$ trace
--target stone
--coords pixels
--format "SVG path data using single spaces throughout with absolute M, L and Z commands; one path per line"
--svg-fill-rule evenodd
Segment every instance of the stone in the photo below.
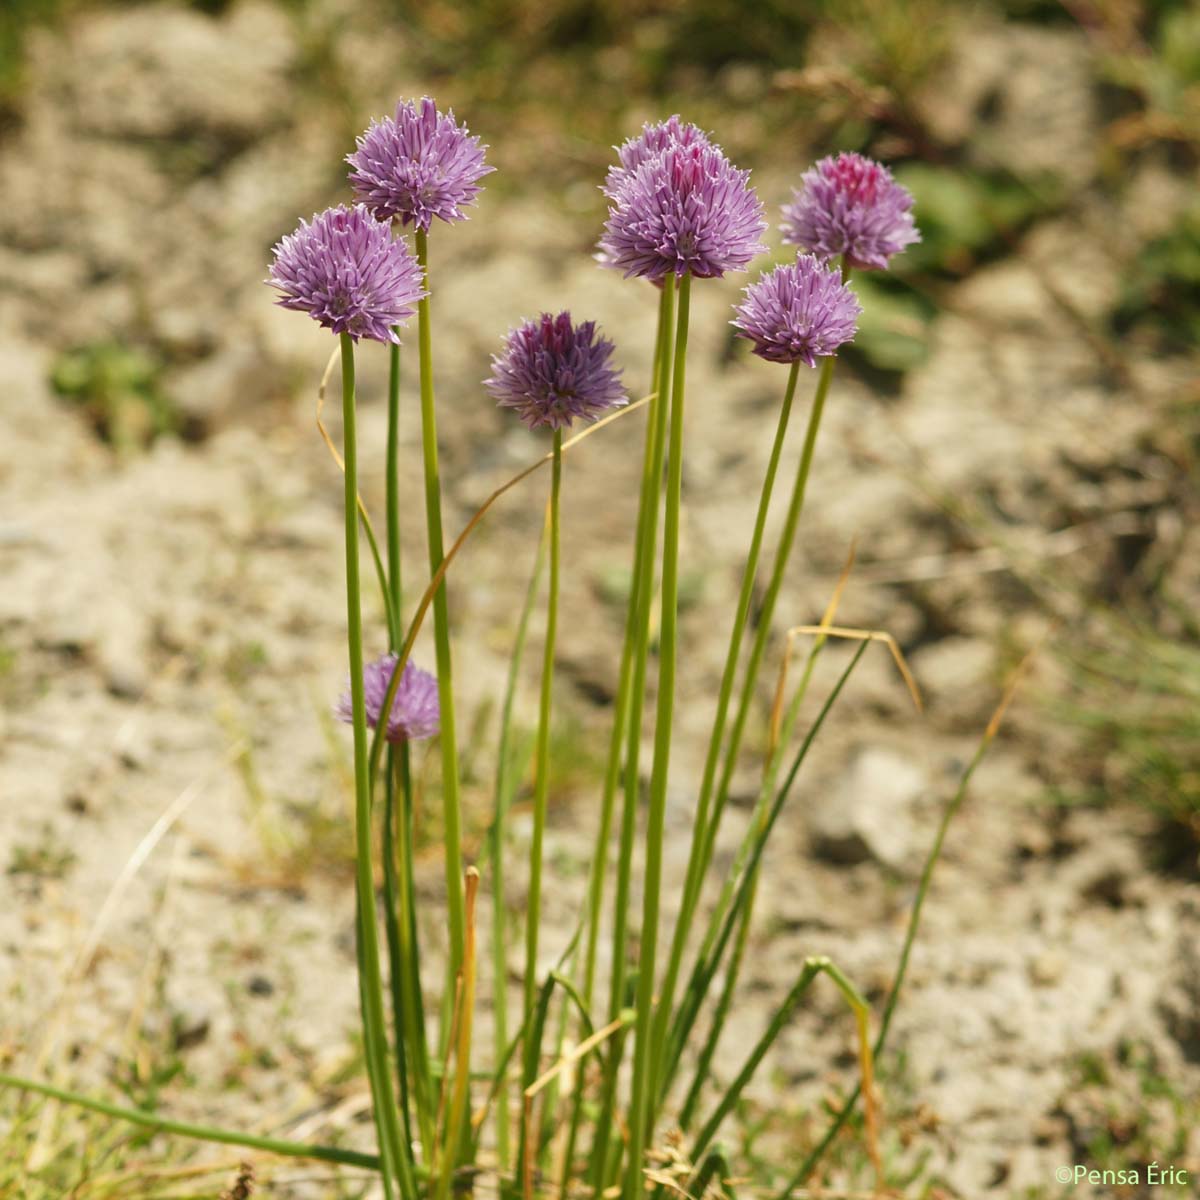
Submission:
M 897 751 L 883 746 L 860 746 L 839 781 L 811 804 L 807 812 L 812 851 L 829 862 L 850 865 L 872 860 L 903 875 L 912 876 L 919 868 L 924 840 L 918 830 L 917 809 L 928 788 L 928 779 L 921 769 Z

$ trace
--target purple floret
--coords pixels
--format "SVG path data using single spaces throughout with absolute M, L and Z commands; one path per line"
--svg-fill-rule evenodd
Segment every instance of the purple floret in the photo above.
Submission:
M 710 144 L 708 136 L 697 125 L 682 122 L 680 115 L 676 114 L 664 121 L 645 124 L 641 133 L 616 147 L 619 163 L 610 167 L 602 190 L 610 200 L 615 200 L 621 188 L 635 170 L 644 162 L 656 156 L 672 145 L 686 146 L 695 144 L 704 145 Z
M 375 219 L 363 205 L 337 206 L 315 216 L 277 244 L 267 282 L 282 294 L 277 303 L 286 308 L 304 312 L 336 334 L 348 333 L 355 341 L 363 337 L 382 342 L 400 342 L 393 327 L 407 321 L 413 315 L 417 301 L 425 294 L 419 264 L 402 240 L 393 239 L 390 226 Z
M 887 269 L 889 258 L 921 240 L 912 215 L 913 197 L 907 189 L 896 183 L 888 170 L 880 164 L 853 152 L 823 159 L 802 176 L 803 187 L 794 193 L 793 203 L 784 207 L 783 240 L 828 261 L 844 254 L 848 265 L 861 269 Z
M 509 332 L 502 352 L 492 357 L 492 374 L 483 384 L 502 407 L 513 408 L 530 429 L 545 425 L 555 430 L 568 427 L 577 419 L 593 420 L 607 410 L 627 404 L 627 395 L 619 379 L 620 372 L 609 365 L 614 344 L 598 334 L 594 321 L 573 325 L 568 311 L 555 316 L 545 313 Z
M 461 207 L 472 204 L 480 189 L 477 180 L 495 168 L 486 165 L 481 141 L 455 122 L 452 112 L 439 114 L 433 100 L 425 96 L 417 103 L 399 102 L 395 117 L 373 122 L 356 141 L 356 151 L 346 157 L 352 168 L 349 178 L 357 197 L 382 221 L 399 216 L 403 224 L 412 223 L 427 233 L 434 217 L 449 222 L 467 219 Z
M 740 336 L 754 342 L 754 353 L 769 361 L 788 364 L 799 362 L 815 367 L 817 358 L 834 354 L 839 347 L 853 338 L 861 308 L 852 291 L 843 283 L 838 269 L 825 266 L 811 255 L 801 255 L 794 264 L 784 265 L 762 276 L 758 282 L 745 289 L 746 299 L 735 309 L 737 316 L 732 323 Z
M 612 201 L 600 249 L 603 261 L 629 275 L 660 280 L 671 274 L 714 277 L 746 266 L 764 247 L 759 240 L 766 227 L 761 203 L 748 183 L 749 172 L 735 169 L 717 146 L 695 143 L 688 145 L 671 144 L 660 153 L 644 160 L 631 172 Z
M 440 713 L 436 678 L 419 668 L 410 660 L 405 664 L 386 726 L 385 739 L 392 743 L 428 738 L 438 734 L 440 726 Z M 389 652 L 378 659 L 364 665 L 363 676 L 367 725 L 373 729 L 377 727 L 398 659 L 397 654 Z M 353 722 L 351 693 L 345 692 L 335 707 L 335 717 L 347 723 Z

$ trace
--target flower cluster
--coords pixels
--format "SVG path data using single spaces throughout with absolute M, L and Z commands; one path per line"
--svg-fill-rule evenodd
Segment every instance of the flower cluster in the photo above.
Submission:
M 665 127 L 657 131 L 646 130 L 652 139 L 629 150 L 628 158 L 637 165 L 610 173 L 610 210 L 600 248 L 601 261 L 630 275 L 661 281 L 670 275 L 721 276 L 727 271 L 744 268 L 755 255 L 766 249 L 759 240 L 766 228 L 762 204 L 748 184 L 749 173 L 734 168 L 722 151 L 691 125 L 681 127 L 690 141 L 673 140 Z M 666 146 L 656 152 L 652 143 L 661 139 Z
M 363 205 L 333 207 L 305 222 L 276 245 L 268 282 L 282 294 L 277 303 L 286 308 L 303 311 L 336 334 L 348 333 L 355 341 L 362 337 L 383 342 L 399 342 L 394 328 L 413 316 L 415 303 L 425 294 L 419 264 L 403 242 L 393 239 L 389 224 L 377 220 Z
M 397 217 L 427 232 L 435 217 L 447 222 L 466 219 L 461 207 L 472 204 L 480 189 L 478 179 L 495 169 L 484 164 L 484 145 L 454 120 L 453 113 L 439 114 L 433 100 L 425 96 L 419 103 L 400 102 L 393 117 L 374 122 L 356 141 L 356 151 L 346 157 L 351 166 L 350 181 L 359 199 L 382 221 Z
M 848 265 L 861 269 L 886 269 L 890 258 L 920 240 L 911 211 L 913 203 L 912 193 L 894 181 L 890 172 L 880 164 L 853 152 L 823 159 L 802 175 L 802 188 L 794 193 L 793 203 L 783 208 L 784 223 L 780 226 L 785 241 L 828 261 L 843 254 Z
M 739 336 L 754 342 L 754 353 L 769 361 L 789 364 L 799 362 L 815 367 L 817 358 L 831 355 L 854 335 L 861 308 L 853 293 L 843 282 L 838 268 L 823 265 L 812 255 L 800 255 L 794 264 L 783 265 L 762 276 L 758 282 L 745 290 L 746 298 L 735 310 L 737 315 L 733 323 Z
M 440 713 L 436 677 L 407 661 L 405 665 L 386 723 L 385 740 L 395 743 L 432 737 L 440 731 Z M 398 660 L 396 653 L 389 653 L 363 666 L 363 677 L 367 723 L 371 729 L 378 726 L 386 697 Z M 345 692 L 335 707 L 336 718 L 352 724 L 353 714 L 350 692 Z
M 614 348 L 613 343 L 599 335 L 594 322 L 587 321 L 574 326 L 568 311 L 552 316 L 546 312 L 509 332 L 503 352 L 492 357 L 492 374 L 483 384 L 502 407 L 513 408 L 530 429 L 545 425 L 555 430 L 569 426 L 577 419 L 593 420 L 606 410 L 627 404 L 627 397 L 616 370 L 608 363 Z

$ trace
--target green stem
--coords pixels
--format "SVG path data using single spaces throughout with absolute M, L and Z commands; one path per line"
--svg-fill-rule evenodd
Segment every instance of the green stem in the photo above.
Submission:
M 406 1199 L 415 1195 L 409 1150 L 403 1145 L 392 1088 L 387 1049 L 371 851 L 371 807 L 368 774 L 367 732 L 363 677 L 363 649 L 359 567 L 354 346 L 349 334 L 341 334 L 345 480 L 345 524 L 348 634 L 356 791 L 356 877 L 361 954 L 364 1048 L 373 1065 L 371 1076 L 374 1114 L 380 1138 L 385 1187 L 390 1193 L 389 1167 L 396 1171 L 401 1193 Z
M 756 682 L 769 635 L 774 611 L 795 539 L 796 531 L 802 511 L 819 428 L 834 369 L 835 359 L 830 356 L 823 359 L 792 494 L 760 614 L 741 692 L 738 709 L 731 734 L 711 816 L 704 831 L 704 841 L 697 872 L 701 879 L 710 865 L 719 825 L 727 799 L 750 708 L 753 702 Z
M 603 788 L 601 814 L 589 883 L 588 902 L 588 931 L 586 944 L 583 995 L 585 1004 L 590 1010 L 593 997 L 604 884 L 608 867 L 608 851 L 621 768 L 621 753 L 627 730 L 644 561 L 653 564 L 653 545 L 646 547 L 644 535 L 649 509 L 656 506 L 661 482 L 661 438 L 655 447 L 656 409 L 650 411 L 645 437 L 641 484 L 635 529 L 635 546 L 607 766 Z M 668 336 L 673 297 L 672 289 L 664 286 L 660 299 L 655 340 L 651 392 L 658 388 L 664 340 Z M 560 1186 L 560 1200 L 567 1200 L 571 1168 L 582 1115 L 583 1087 L 576 1088 Z M 583 1062 L 577 1069 L 582 1079 Z
M 396 1052 L 396 1068 L 406 1144 L 413 1143 L 408 1082 L 410 1070 L 416 1075 L 414 1051 L 407 1036 L 411 1025 L 405 1018 L 405 978 L 408 969 L 400 927 L 401 905 L 395 848 L 397 844 L 396 788 L 397 780 L 397 751 L 389 744 L 386 757 L 383 841 L 385 935 L 389 958 L 389 981 Z M 389 346 L 388 420 L 386 449 L 385 486 L 386 537 L 388 558 L 387 589 L 384 599 L 388 616 L 389 650 L 397 653 L 401 616 L 401 566 L 398 471 L 400 347 L 394 343 Z
M 418 945 L 416 935 L 412 840 L 412 801 L 409 745 L 405 742 L 398 748 L 388 747 L 386 770 L 387 787 L 385 819 L 385 888 L 388 902 L 386 930 L 392 962 L 391 984 L 402 1098 L 407 1058 L 422 1144 L 427 1162 L 433 1159 L 433 1116 L 429 1102 L 430 1087 Z M 402 637 L 402 570 L 400 528 L 399 448 L 400 387 L 400 347 L 393 343 L 389 348 L 388 419 L 386 462 L 386 532 L 388 559 L 389 650 L 399 653 Z M 411 1145 L 408 1102 L 404 1106 L 407 1139 Z
M 661 312 L 663 336 L 658 359 L 658 371 L 648 424 L 650 441 L 651 488 L 641 515 L 639 575 L 634 584 L 637 607 L 633 670 L 625 754 L 623 798 L 613 915 L 613 940 L 609 1016 L 614 1021 L 625 1007 L 627 951 L 631 889 L 640 778 L 639 767 L 643 712 L 649 651 L 649 635 L 657 545 L 658 514 L 667 420 L 670 409 L 668 401 L 674 346 L 675 287 L 668 281 L 662 286 Z M 589 1176 L 598 1197 L 616 1176 L 625 1143 L 620 1139 L 610 1142 L 616 1100 L 618 1076 L 626 1039 L 624 1032 L 614 1038 L 606 1060 L 599 1117 L 592 1147 Z
M 807 658 L 804 673 L 782 723 L 777 743 L 769 759 L 752 818 L 711 916 L 697 959 L 698 966 L 704 963 L 710 954 L 719 929 L 733 901 L 736 886 L 768 817 L 780 769 L 797 724 L 816 660 L 826 640 L 824 636 L 817 638 Z M 694 1077 L 680 1114 L 679 1126 L 686 1130 L 694 1113 L 730 1009 L 746 947 L 756 896 L 760 865 L 755 871 L 740 923 L 734 949 L 707 1039 L 699 1057 Z M 679 1062 L 673 1045 L 668 1052 L 667 1068 L 662 1083 L 663 1093 L 669 1087 Z
M 723 1090 L 722 1097 L 716 1109 L 699 1133 L 693 1145 L 690 1162 L 699 1162 L 726 1116 L 731 1112 L 768 1050 L 791 1018 L 802 997 L 821 969 L 818 960 L 807 959 L 801 974 L 749 1056 L 741 1071 L 730 1086 Z
M 402 590 L 399 503 L 399 412 L 400 346 L 392 343 L 390 349 L 388 400 L 388 424 L 386 458 L 386 504 L 389 595 L 392 619 L 389 625 L 391 633 L 391 650 L 398 651 L 401 623 Z
M 757 876 L 753 884 L 739 925 L 731 958 L 722 983 L 722 988 L 709 1033 L 698 1059 L 694 1077 L 679 1115 L 679 1127 L 687 1131 L 693 1117 L 710 1070 L 713 1057 L 731 1007 L 747 945 L 757 887 Z
M 678 283 L 678 307 L 673 369 L 664 530 L 659 677 L 654 747 L 646 837 L 646 857 L 639 971 L 633 1081 L 630 1109 L 630 1147 L 624 1192 L 626 1200 L 635 1200 L 642 1195 L 642 1167 L 645 1144 L 652 1131 L 657 1051 L 651 1042 L 667 783 L 669 769 L 677 657 L 678 551 L 681 498 L 686 356 L 691 276 L 685 273 Z
M 244 1147 L 288 1157 L 298 1157 L 380 1171 L 382 1166 L 379 1156 L 329 1146 L 309 1144 L 253 1135 L 221 1128 L 173 1120 L 145 1110 L 116 1105 L 36 1081 L 0 1072 L 0 1085 L 32 1092 L 155 1131 L 210 1142 Z
M 825 974 L 839 990 L 854 1015 L 861 1045 L 865 1048 L 869 1039 L 868 1029 L 869 1009 L 858 989 L 832 961 L 822 955 L 806 959 L 802 973 L 752 1051 L 735 1080 L 724 1092 L 718 1106 L 697 1137 L 691 1152 L 691 1162 L 699 1162 L 723 1121 L 733 1109 L 769 1049 L 791 1018 L 804 994 L 818 974 Z
M 645 546 L 645 529 L 651 517 L 648 510 L 656 506 L 661 483 L 661 439 L 655 447 L 656 409 L 651 408 L 645 437 L 641 483 L 635 529 L 636 537 L 610 743 L 602 796 L 601 817 L 589 884 L 588 919 L 583 996 L 589 1008 L 593 997 L 600 917 L 608 858 L 608 846 L 621 767 L 621 751 L 625 741 L 644 562 L 652 563 L 654 546 Z M 671 316 L 673 292 L 664 285 L 661 295 L 655 343 L 652 392 L 658 387 L 664 338 Z
M 444 831 L 450 943 L 447 967 L 448 990 L 451 996 L 462 964 L 465 939 L 464 893 L 457 743 L 456 737 L 447 591 L 444 579 L 433 597 L 435 643 L 439 699 Z M 431 576 L 440 566 L 444 556 L 443 531 L 433 377 L 430 306 L 428 294 L 418 302 L 419 373 L 428 547 Z M 429 289 L 427 233 L 418 228 L 415 235 L 417 257 L 422 270 L 426 293 Z M 450 1032 L 444 1025 L 442 1032 L 443 1051 Z
M 768 815 L 788 746 L 793 738 L 816 660 L 827 639 L 823 636 L 817 638 L 808 656 L 803 675 L 782 722 L 777 743 L 767 765 L 752 817 L 715 906 L 710 916 L 687 990 L 693 990 L 734 898 L 736 886 L 748 861 L 756 840 Z M 699 1087 L 722 1031 L 740 963 L 740 947 L 728 972 L 724 988 L 690 1093 L 681 1114 L 680 1125 L 686 1128 L 692 1114 Z M 662 1087 L 664 1092 L 669 1087 L 678 1064 L 678 1051 L 673 1030 Z M 746 935 L 752 913 L 756 891 L 752 888 L 742 919 L 739 946 Z
M 738 881 L 734 901 L 724 919 L 707 958 L 698 962 L 673 1022 L 668 1060 L 672 1070 L 680 1059 L 703 1000 L 707 994 L 737 920 L 745 908 L 754 887 L 757 871 L 771 833 L 809 751 L 840 694 L 862 658 L 869 643 L 862 641 L 824 702 L 795 756 L 784 782 L 774 799 L 764 821 L 756 831 L 753 847 Z
M 507 908 L 504 891 L 504 841 L 505 825 L 513 789 L 513 771 L 509 762 L 512 718 L 520 666 L 523 658 L 528 628 L 543 567 L 546 537 L 545 532 L 539 540 L 535 560 L 518 623 L 509 669 L 501 714 L 495 788 L 495 814 L 490 833 L 493 899 L 492 923 L 493 947 L 493 1009 L 496 1051 L 508 1044 L 507 994 L 508 955 Z M 510 1161 L 509 1097 L 506 1079 L 501 1075 L 497 1096 L 496 1121 L 496 1144 L 500 1171 L 507 1171 Z
M 562 462 L 561 450 L 562 438 L 561 428 L 554 431 L 550 511 L 549 565 L 549 588 L 535 760 L 535 781 L 533 831 L 530 853 L 530 877 L 525 945 L 524 1010 L 526 1017 L 532 1011 L 537 991 L 536 979 L 541 897 L 543 846 L 548 797 L 550 723 L 560 570 L 560 501 Z M 534 1056 L 526 1052 L 522 1087 L 527 1087 L 535 1078 L 537 1066 Z
M 400 1017 L 405 1048 L 409 1058 L 419 1131 L 426 1162 L 432 1162 L 435 1136 L 433 1103 L 424 1017 L 424 1004 L 420 973 L 420 954 L 415 916 L 416 908 L 413 865 L 413 808 L 409 745 L 405 743 L 399 747 L 395 762 L 396 782 L 401 803 L 396 816 L 396 889 L 397 893 L 396 932 L 401 959 Z
M 409 1085 L 409 1066 L 415 1066 L 412 1061 L 413 1051 L 408 1038 L 408 1024 L 405 1019 L 405 955 L 401 937 L 399 880 L 396 862 L 396 781 L 394 775 L 394 747 L 388 746 L 388 771 L 385 781 L 382 854 L 384 874 L 384 924 L 389 966 L 389 985 L 395 1046 L 395 1064 L 405 1144 L 413 1145 Z
M 654 1038 L 658 1056 L 655 1078 L 662 1080 L 668 1028 L 681 964 L 707 864 L 703 854 L 706 844 L 708 812 L 741 643 L 750 606 L 767 516 L 796 389 L 800 365 L 798 360 L 791 367 L 774 439 L 761 489 L 757 513 L 742 579 L 718 695 L 717 707 L 705 763 L 680 911 L 675 927 L 667 969 L 660 991 Z
M 630 899 L 638 796 L 642 722 L 649 654 L 649 637 L 657 547 L 659 503 L 662 481 L 674 341 L 673 327 L 675 288 L 668 282 L 663 285 L 662 312 L 664 329 L 655 394 L 648 419 L 650 443 L 648 482 L 650 486 L 641 515 L 639 534 L 641 553 L 637 562 L 639 573 L 633 587 L 637 606 L 633 663 L 623 777 L 623 806 L 618 859 L 618 874 L 613 913 L 613 959 L 610 987 L 609 1020 L 615 1020 L 625 1005 L 625 983 Z

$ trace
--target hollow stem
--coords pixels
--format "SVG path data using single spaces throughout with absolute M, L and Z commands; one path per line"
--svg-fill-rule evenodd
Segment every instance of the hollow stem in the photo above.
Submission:
M 389 348 L 388 422 L 386 457 L 386 534 L 388 558 L 388 591 L 391 609 L 391 651 L 399 650 L 398 638 L 401 627 L 401 603 L 402 589 L 399 504 L 399 413 L 400 347 L 393 343 Z
M 616 795 L 620 779 L 622 752 L 626 737 L 634 671 L 635 645 L 638 639 L 640 596 L 650 586 L 642 580 L 644 572 L 652 577 L 654 557 L 654 538 L 646 545 L 647 522 L 655 517 L 661 482 L 662 438 L 656 415 L 666 407 L 657 403 L 650 411 L 645 435 L 642 473 L 635 529 L 635 546 L 607 765 L 603 786 L 600 821 L 589 882 L 588 901 L 588 924 L 584 969 L 583 1000 L 590 1011 L 594 992 L 598 939 Z M 658 389 L 665 341 L 670 338 L 670 323 L 673 312 L 673 290 L 664 285 L 660 297 L 654 349 L 651 391 Z M 570 1128 L 564 1153 L 560 1189 L 561 1200 L 567 1200 L 571 1170 L 582 1114 L 583 1088 L 576 1086 Z M 620 955 L 624 956 L 623 940 Z
M 447 590 L 443 579 L 433 597 L 435 643 L 440 716 L 440 735 L 446 879 L 449 923 L 448 988 L 450 995 L 462 966 L 465 938 L 465 925 L 458 759 L 455 720 Z M 431 575 L 438 571 L 444 557 L 444 548 L 433 375 L 430 304 L 428 294 L 418 302 L 418 342 L 422 435 L 428 550 Z M 418 227 L 415 237 L 417 257 L 422 270 L 426 293 L 429 289 L 427 234 Z M 449 1030 L 443 1025 L 442 1044 L 448 1040 Z
M 463 1137 L 468 1131 L 466 1122 L 469 1093 L 469 1069 L 475 994 L 475 898 L 478 890 L 479 872 L 474 866 L 466 871 L 465 886 L 466 940 L 460 991 L 461 999 L 455 1051 L 456 1072 L 443 1153 L 443 1167 L 438 1186 L 439 1200 L 449 1200 L 454 1169 L 461 1151 L 467 1147 Z
M 793 489 L 758 621 L 717 791 L 713 803 L 711 816 L 706 825 L 697 874 L 702 879 L 710 864 L 719 825 L 729 793 L 729 789 L 753 699 L 758 675 L 771 629 L 771 622 L 795 540 L 795 535 L 803 508 L 818 433 L 833 374 L 835 359 L 829 355 L 822 362 Z
M 394 787 L 398 802 L 394 823 L 393 861 L 396 883 L 395 937 L 400 960 L 400 988 L 394 999 L 401 1005 L 394 1018 L 402 1031 L 404 1049 L 410 1066 L 412 1091 L 425 1163 L 433 1162 L 435 1136 L 432 1091 L 424 1016 L 424 1005 L 420 971 L 420 950 L 417 936 L 413 860 L 413 812 L 410 749 L 407 742 L 397 748 L 394 766 L 396 775 Z
M 760 493 L 758 508 L 742 579 L 718 694 L 717 707 L 705 763 L 679 917 L 676 924 L 655 1020 L 655 1040 L 658 1062 L 655 1072 L 656 1080 L 662 1080 L 668 1028 L 679 972 L 707 864 L 704 858 L 708 813 L 741 644 L 751 601 L 768 511 L 793 403 L 801 363 L 797 361 L 791 366 L 774 439 Z
M 530 877 L 525 946 L 524 1013 L 527 1020 L 533 1009 L 537 987 L 536 980 L 541 898 L 543 845 L 548 796 L 550 721 L 560 573 L 560 500 L 562 465 L 562 431 L 556 428 L 554 435 L 552 474 L 550 502 L 549 569 L 549 588 L 536 747 L 533 833 L 530 854 Z M 524 1063 L 523 1087 L 527 1087 L 535 1080 L 537 1061 L 527 1052 Z
M 610 978 L 609 1021 L 617 1019 L 625 1006 L 629 914 L 638 800 L 642 721 L 649 650 L 649 632 L 658 535 L 658 516 L 674 342 L 675 288 L 668 280 L 661 289 L 659 323 L 661 334 L 655 359 L 656 373 L 647 429 L 643 502 L 639 513 L 638 534 L 639 550 L 630 601 L 636 608 L 633 626 L 632 672 L 629 687 L 629 707 L 626 719 L 622 806 L 613 915 L 612 964 Z M 588 1174 L 597 1197 L 614 1177 L 620 1158 L 609 1154 L 618 1075 L 626 1039 L 624 1029 L 613 1040 L 605 1061 L 599 1117 L 595 1129 Z M 623 1143 L 618 1140 L 613 1154 L 619 1156 Z
M 648 522 L 656 521 L 657 513 L 648 511 L 656 508 L 661 482 L 662 439 L 655 437 L 658 411 L 665 411 L 665 403 L 656 403 L 649 413 L 644 445 L 643 463 L 635 530 L 635 545 L 610 743 L 602 796 L 601 817 L 589 885 L 588 908 L 588 932 L 586 946 L 583 997 L 589 1009 L 593 998 L 600 917 L 608 858 L 608 845 L 621 769 L 621 757 L 627 730 L 640 599 L 643 589 L 643 564 L 653 568 L 654 544 L 647 546 L 645 534 Z M 671 288 L 664 285 L 660 299 L 654 353 L 652 391 L 658 388 L 664 339 L 672 315 L 673 295 Z
M 656 1050 L 651 1041 L 667 783 L 669 769 L 677 657 L 678 550 L 681 500 L 686 354 L 690 300 L 690 275 L 684 274 L 678 283 L 678 305 L 672 377 L 662 571 L 662 596 L 657 707 L 646 837 L 646 855 L 638 985 L 633 1080 L 630 1107 L 630 1143 L 624 1190 L 625 1200 L 636 1200 L 642 1193 L 642 1161 L 653 1118 L 651 1099 L 655 1094 Z
M 363 676 L 363 648 L 359 567 L 354 343 L 348 333 L 341 336 L 345 481 L 345 532 L 348 636 L 355 771 L 356 879 L 360 956 L 364 1050 L 369 1059 L 375 1119 L 379 1135 L 385 1190 L 391 1192 L 389 1176 L 394 1172 L 404 1200 L 415 1196 L 410 1153 L 403 1143 L 392 1086 L 387 1050 L 371 850 L 371 809 L 368 770 L 368 748 Z

